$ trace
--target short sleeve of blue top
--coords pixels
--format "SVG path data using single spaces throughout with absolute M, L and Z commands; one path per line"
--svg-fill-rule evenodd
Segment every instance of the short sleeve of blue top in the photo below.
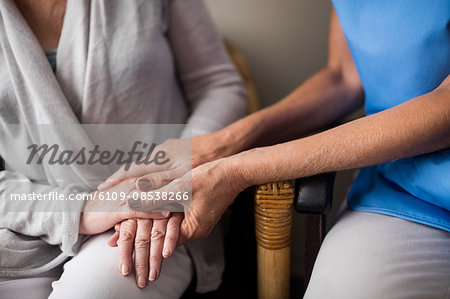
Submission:
M 365 108 L 368 115 L 382 111 L 429 92 L 436 88 L 450 74 L 450 0 L 415 0 L 411 1 L 391 0 L 364 0 L 360 1 L 348 0 L 334 0 L 333 3 L 348 43 L 365 91 Z M 349 206 L 355 210 L 380 213 L 395 216 L 450 231 L 450 149 L 445 149 L 440 151 L 410 158 L 397 160 L 380 165 L 362 168 L 349 194 Z

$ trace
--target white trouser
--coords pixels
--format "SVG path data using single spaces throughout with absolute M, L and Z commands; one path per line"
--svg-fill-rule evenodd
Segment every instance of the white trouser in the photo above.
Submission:
M 0 299 L 42 299 L 48 297 L 52 299 L 69 299 L 73 298 L 82 299 L 106 299 L 125 298 L 140 299 L 179 298 L 189 286 L 193 276 L 193 264 L 184 246 L 178 247 L 171 258 L 164 260 L 159 280 L 150 283 L 145 289 L 139 289 L 136 285 L 134 273 L 124 278 L 119 272 L 117 262 L 117 247 L 113 248 L 108 246 L 106 242 L 113 232 L 109 231 L 88 240 L 82 247 L 77 255 L 64 265 L 64 271 L 60 277 L 56 276 L 8 280 L 0 280 Z
M 310 283 L 305 294 L 305 298 L 312 299 L 334 298 L 357 299 L 402 298 L 439 299 L 450 298 L 450 232 L 445 231 L 402 219 L 379 214 L 351 211 L 347 210 L 327 235 L 321 248 L 315 264 Z

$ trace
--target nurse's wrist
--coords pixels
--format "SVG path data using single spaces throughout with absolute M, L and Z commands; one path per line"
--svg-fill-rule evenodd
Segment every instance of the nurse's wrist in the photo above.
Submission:
M 224 129 L 222 130 L 205 135 L 194 137 L 192 140 L 193 167 L 209 162 L 213 161 L 230 156 L 240 151 L 239 149 L 239 145 L 235 143 L 235 139 L 232 132 L 228 130 Z

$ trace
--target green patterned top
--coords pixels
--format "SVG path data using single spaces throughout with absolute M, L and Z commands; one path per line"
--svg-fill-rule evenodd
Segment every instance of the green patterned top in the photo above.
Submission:
M 57 48 L 49 50 L 47 50 L 45 52 L 47 58 L 54 72 L 56 72 L 56 62 Z

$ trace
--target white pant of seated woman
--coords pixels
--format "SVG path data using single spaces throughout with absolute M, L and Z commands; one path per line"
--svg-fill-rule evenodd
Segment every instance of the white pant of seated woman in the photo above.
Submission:
M 184 246 L 178 247 L 170 258 L 164 260 L 161 274 L 158 280 L 150 283 L 145 289 L 139 289 L 136 285 L 134 272 L 124 278 L 119 272 L 117 262 L 117 247 L 109 247 L 106 243 L 113 231 L 109 231 L 91 238 L 82 246 L 78 254 L 64 265 L 64 270 L 61 277 L 55 276 L 55 271 L 45 276 L 21 279 L 0 279 L 0 299 L 22 298 L 35 299 L 42 299 L 46 298 L 55 299 L 86 299 L 95 298 L 104 299 L 127 298 L 140 299 L 179 298 L 189 286 L 193 276 L 193 264 Z

